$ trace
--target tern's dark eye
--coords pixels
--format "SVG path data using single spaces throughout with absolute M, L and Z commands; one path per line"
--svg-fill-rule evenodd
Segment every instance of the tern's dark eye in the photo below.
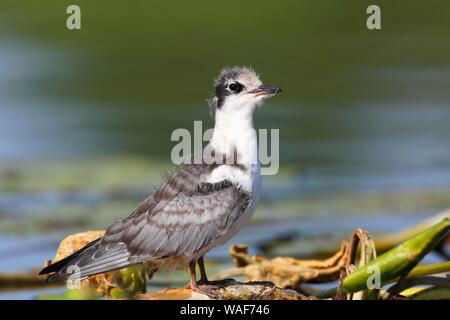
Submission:
M 241 92 L 243 88 L 243 85 L 238 82 L 233 82 L 228 85 L 228 89 L 232 92 L 237 93 Z

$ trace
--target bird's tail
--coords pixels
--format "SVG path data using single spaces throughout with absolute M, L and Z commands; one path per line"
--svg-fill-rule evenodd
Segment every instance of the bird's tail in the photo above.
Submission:
M 88 276 L 101 273 L 119 269 L 126 267 L 132 264 L 128 259 L 129 255 L 128 251 L 123 243 L 111 244 L 105 245 L 100 243 L 101 237 L 91 242 L 84 247 L 69 256 L 46 267 L 39 272 L 39 275 L 52 274 L 47 278 L 46 282 L 50 282 L 69 279 L 74 280 L 82 280 Z

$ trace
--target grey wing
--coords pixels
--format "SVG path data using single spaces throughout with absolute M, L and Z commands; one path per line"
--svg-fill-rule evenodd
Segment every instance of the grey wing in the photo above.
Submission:
M 228 182 L 224 181 L 216 184 L 199 184 L 195 191 L 180 192 L 170 200 L 166 200 L 165 205 L 158 211 L 135 211 L 127 218 L 117 221 L 106 231 L 105 235 L 68 257 L 42 270 L 40 274 L 55 272 L 47 281 L 54 281 L 71 277 L 84 278 L 90 275 L 106 272 L 122 268 L 142 262 L 172 256 L 190 256 L 209 245 L 225 234 L 231 229 L 241 213 L 247 208 L 251 196 Z
M 185 165 L 175 172 L 125 219 L 117 221 L 110 226 L 103 237 L 94 241 L 71 255 L 41 270 L 40 274 L 54 273 L 46 280 L 51 281 L 66 279 L 72 276 L 82 278 L 90 275 L 122 268 L 140 262 L 140 257 L 149 257 L 151 252 L 158 252 L 158 250 L 150 250 L 156 246 L 151 239 L 162 237 L 164 228 L 156 216 L 164 207 L 181 209 L 180 205 L 183 193 L 185 199 L 191 195 L 195 197 L 197 188 L 205 178 L 217 165 Z M 144 245 L 145 236 L 153 244 L 147 249 Z M 226 186 L 221 184 L 213 184 L 219 189 Z M 186 200 L 185 205 L 190 205 L 190 201 Z M 173 225 L 168 225 L 169 229 L 173 229 Z M 166 242 L 166 247 L 173 242 Z M 185 208 L 187 212 L 195 212 L 190 210 Z M 167 212 L 161 214 L 170 216 Z M 198 192 L 204 192 L 201 188 Z M 148 249 L 147 254 L 143 252 Z
M 172 256 L 191 256 L 203 248 L 207 247 L 219 238 L 229 232 L 240 215 L 247 207 L 251 196 L 234 185 L 226 183 L 213 184 L 215 185 L 205 184 L 204 191 L 200 188 L 198 192 L 181 193 L 170 201 L 161 211 L 153 214 L 149 212 L 137 216 L 133 219 L 126 221 L 112 229 L 102 238 L 102 243 L 124 243 L 130 255 L 129 260 L 134 263 Z

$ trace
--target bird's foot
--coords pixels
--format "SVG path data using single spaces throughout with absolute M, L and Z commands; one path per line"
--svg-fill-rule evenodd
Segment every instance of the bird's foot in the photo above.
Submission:
M 218 290 L 237 283 L 234 279 L 227 279 L 215 281 L 209 281 L 206 279 L 200 279 L 197 283 L 193 284 L 191 282 L 190 287 L 190 288 L 195 291 L 206 295 L 211 298 L 216 299 L 220 299 L 220 295 L 218 291 Z
M 194 291 L 205 295 L 213 299 L 218 299 L 221 297 L 220 296 L 217 291 L 218 287 L 216 286 L 211 285 L 207 284 L 193 284 L 195 285 L 190 285 L 190 288 Z

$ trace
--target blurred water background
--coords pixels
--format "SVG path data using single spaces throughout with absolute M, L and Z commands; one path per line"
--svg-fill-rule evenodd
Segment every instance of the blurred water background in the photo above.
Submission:
M 448 15 L 450 4 L 442 1 L 378 1 L 382 11 L 382 30 L 370 31 L 365 27 L 367 1 L 281 1 L 264 2 L 231 0 L 219 3 L 208 1 L 135 1 L 131 3 L 77 0 L 82 12 L 82 30 L 70 31 L 65 28 L 66 10 L 71 1 L 16 1 L 0 0 L 0 272 L 17 272 L 38 269 L 46 259 L 52 259 L 59 241 L 70 233 L 92 229 L 103 229 L 115 219 L 126 216 L 163 178 L 165 169 L 170 169 L 171 132 L 176 128 L 193 129 L 193 120 L 203 120 L 206 128 L 211 125 L 206 99 L 211 96 L 213 79 L 222 67 L 228 65 L 250 65 L 258 71 L 265 82 L 282 86 L 285 91 L 257 111 L 255 121 L 257 128 L 280 128 L 280 170 L 279 175 L 264 177 L 264 193 L 252 223 L 230 242 L 248 243 L 253 253 L 272 255 L 286 254 L 303 257 L 311 256 L 330 239 L 348 237 L 354 228 L 363 227 L 375 234 L 393 232 L 412 225 L 450 205 L 450 22 Z M 208 254 L 210 269 L 219 270 L 231 263 L 225 246 Z M 157 275 L 155 287 L 187 282 L 187 273 L 182 272 Z M 0 298 L 34 298 L 40 291 L 0 291 Z

